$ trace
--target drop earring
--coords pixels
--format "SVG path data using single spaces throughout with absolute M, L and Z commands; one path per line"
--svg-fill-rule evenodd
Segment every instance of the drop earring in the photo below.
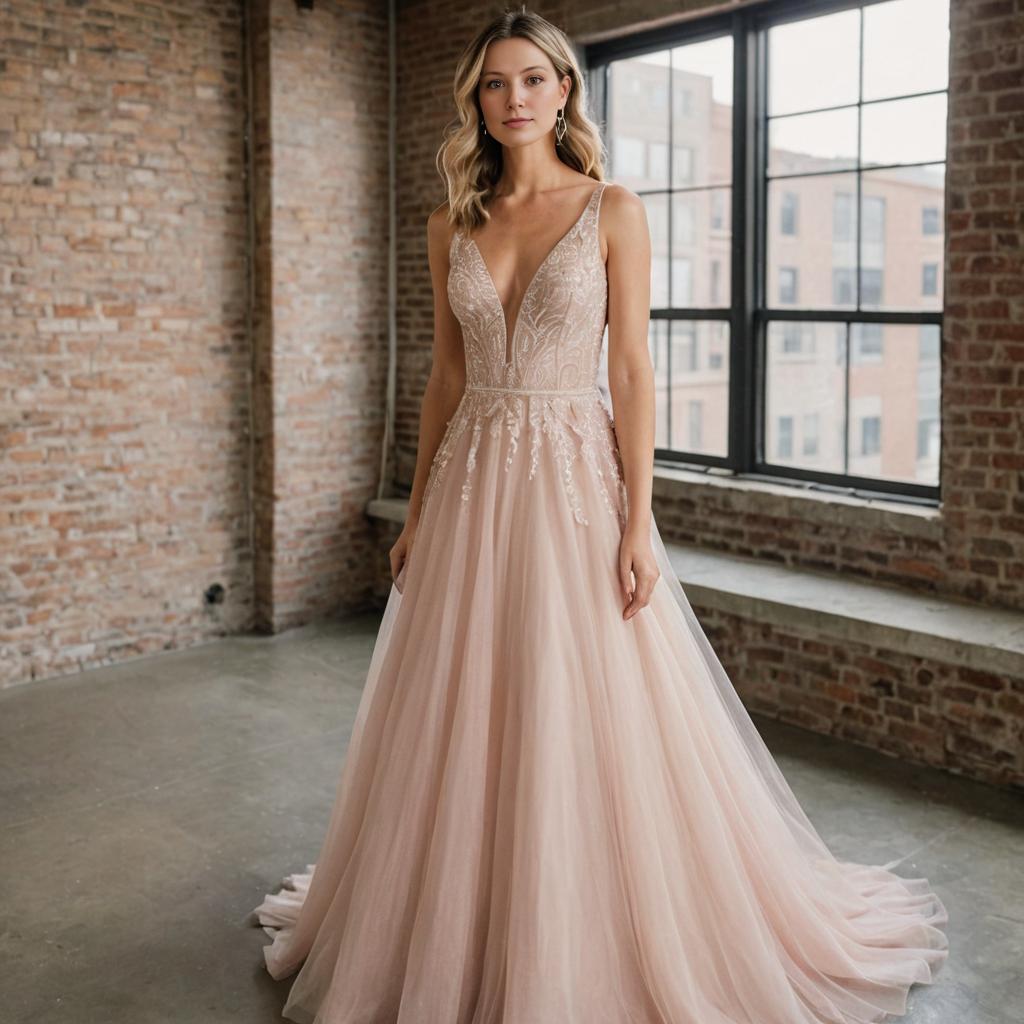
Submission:
M 481 119 L 479 123 L 482 130 L 484 136 L 488 135 L 484 119 Z
M 567 126 L 563 111 L 560 109 L 556 115 L 555 129 L 556 137 L 556 145 L 560 145 L 567 131 Z

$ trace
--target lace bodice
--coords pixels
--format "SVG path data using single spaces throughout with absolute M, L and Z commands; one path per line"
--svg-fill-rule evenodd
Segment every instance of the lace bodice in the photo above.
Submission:
M 597 384 L 607 311 L 607 273 L 600 249 L 598 226 L 601 198 L 608 182 L 599 182 L 592 192 L 580 216 L 544 258 L 524 291 L 509 337 L 504 309 L 490 273 L 474 240 L 457 230 L 452 236 L 447 294 L 452 310 L 461 325 L 466 365 L 466 389 L 434 457 L 424 494 L 424 503 L 446 471 L 465 432 L 471 431 L 462 487 L 463 501 L 472 499 L 472 478 L 480 438 L 485 428 L 493 438 L 508 429 L 510 438 L 506 469 L 517 453 L 522 432 L 529 434 L 530 474 L 532 480 L 546 438 L 560 463 L 561 474 L 575 519 L 585 525 L 588 521 L 574 481 L 574 466 L 579 456 L 596 476 L 606 510 L 624 522 L 625 494 L 611 417 L 601 400 Z
M 607 309 L 607 279 L 597 231 L 601 196 L 607 184 L 603 181 L 594 188 L 580 217 L 553 247 L 528 284 L 513 323 L 511 339 L 507 338 L 506 316 L 492 278 L 474 240 L 457 231 L 452 236 L 447 293 L 450 305 L 461 325 L 465 348 L 467 385 L 556 390 L 594 387 L 598 370 Z

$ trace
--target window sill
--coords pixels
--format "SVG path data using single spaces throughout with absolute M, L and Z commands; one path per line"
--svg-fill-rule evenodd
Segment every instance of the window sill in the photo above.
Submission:
M 760 622 L 806 631 L 851 643 L 892 650 L 930 660 L 1024 679 L 1024 632 L 1019 613 L 971 605 L 942 597 L 923 595 L 887 584 L 852 579 L 846 575 L 817 572 L 666 541 L 665 546 L 675 571 L 691 603 Z

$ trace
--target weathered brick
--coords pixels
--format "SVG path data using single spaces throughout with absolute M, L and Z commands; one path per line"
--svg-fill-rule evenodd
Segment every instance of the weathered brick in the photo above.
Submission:
M 126 0 L 118 5 L 118 38 L 101 52 L 90 45 L 89 19 L 67 0 L 10 0 L 0 24 L 0 135 L 0 231 L 6 255 L 0 270 L 0 331 L 17 355 L 0 369 L 0 507 L 35 509 L 39 520 L 0 518 L 0 568 L 21 584 L 0 607 L 0 684 L 56 675 L 259 626 L 272 629 L 368 605 L 378 598 L 387 568 L 376 526 L 362 512 L 373 492 L 383 419 L 387 284 L 387 29 L 387 9 L 366 1 L 302 12 L 287 0 L 253 3 L 254 93 L 246 96 L 243 3 L 190 6 L 166 0 Z M 21 25 L 46 26 L 61 46 L 37 53 L 24 50 L 16 32 Z M 248 194 L 244 139 L 247 105 L 253 114 L 255 174 Z M 227 588 L 225 603 L 205 608 L 202 591 L 215 581 Z M 254 204 L 257 248 L 249 252 L 246 202 Z M 250 309 L 249 264 L 256 274 L 255 306 Z

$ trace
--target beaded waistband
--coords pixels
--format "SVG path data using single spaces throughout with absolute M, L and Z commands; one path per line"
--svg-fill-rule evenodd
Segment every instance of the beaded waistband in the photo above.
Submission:
M 544 395 L 565 396 L 595 394 L 599 394 L 599 388 L 595 385 L 586 388 L 576 389 L 553 389 L 513 388 L 497 386 L 466 385 L 465 390 L 471 391 L 531 395 Z

